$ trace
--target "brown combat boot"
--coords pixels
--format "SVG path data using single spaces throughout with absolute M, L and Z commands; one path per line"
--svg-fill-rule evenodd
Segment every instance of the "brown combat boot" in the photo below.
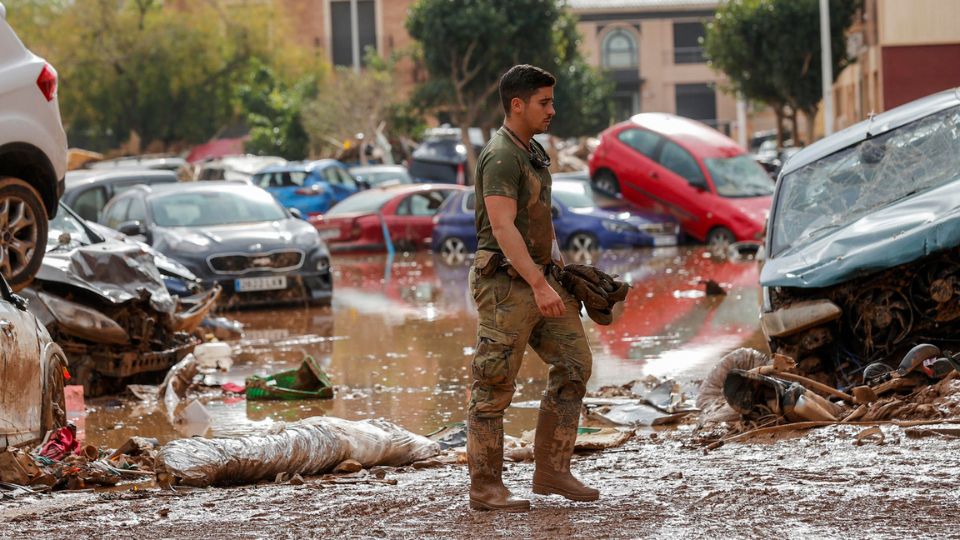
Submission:
M 503 447 L 503 418 L 478 418 L 472 415 L 468 419 L 468 430 L 467 451 L 471 482 L 470 491 L 470 508 L 476 510 L 496 510 L 514 512 L 521 512 L 530 510 L 530 500 L 514 499 L 502 481 Z
M 574 501 L 594 501 L 599 499 L 599 490 L 586 486 L 570 473 L 570 464 L 576 438 L 579 418 L 579 402 L 575 403 L 550 404 L 546 411 L 541 404 L 536 431 L 534 451 L 536 467 L 533 479 L 533 493 L 543 495 L 557 494 Z M 553 407 L 575 410 L 561 410 L 563 418 L 552 410 Z

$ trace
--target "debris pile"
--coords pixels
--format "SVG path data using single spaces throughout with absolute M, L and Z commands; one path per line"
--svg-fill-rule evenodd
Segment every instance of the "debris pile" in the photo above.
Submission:
M 878 363 L 864 370 L 862 384 L 852 388 L 838 389 L 801 375 L 796 363 L 790 357 L 775 355 L 772 359 L 753 349 L 738 349 L 725 356 L 701 385 L 697 404 L 703 411 L 700 417 L 700 428 L 728 427 L 725 434 L 704 439 L 714 444 L 761 430 L 817 427 L 822 425 L 845 424 L 894 423 L 902 426 L 952 422 L 960 417 L 960 364 L 957 356 L 945 355 L 934 345 L 921 344 L 909 351 L 896 368 Z

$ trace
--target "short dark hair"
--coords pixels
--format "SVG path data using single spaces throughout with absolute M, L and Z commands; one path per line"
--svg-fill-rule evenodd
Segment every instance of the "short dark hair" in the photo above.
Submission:
M 510 105 L 513 98 L 520 98 L 525 102 L 542 87 L 553 87 L 556 83 L 556 79 L 552 74 L 541 68 L 527 64 L 522 64 L 514 66 L 502 75 L 499 82 L 499 94 L 505 114 L 509 116 L 510 112 Z

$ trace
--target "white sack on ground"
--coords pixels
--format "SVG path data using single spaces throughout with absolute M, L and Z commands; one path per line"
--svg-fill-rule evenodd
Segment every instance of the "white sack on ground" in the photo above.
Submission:
M 727 403 L 722 391 L 724 381 L 728 373 L 733 369 L 749 370 L 770 364 L 771 359 L 756 349 L 738 348 L 724 356 L 714 367 L 709 374 L 700 385 L 696 401 L 696 406 L 700 411 L 700 424 L 738 421 L 741 415 L 732 409 Z
M 157 472 L 169 474 L 182 484 L 199 486 L 240 484 L 275 478 L 278 473 L 309 475 L 327 472 L 346 459 L 356 460 L 366 468 L 378 465 L 399 466 L 439 455 L 440 447 L 437 443 L 383 420 L 350 421 L 332 417 L 312 417 L 293 424 L 282 426 L 277 432 L 234 439 L 214 439 L 194 438 L 171 441 L 161 449 L 157 458 Z

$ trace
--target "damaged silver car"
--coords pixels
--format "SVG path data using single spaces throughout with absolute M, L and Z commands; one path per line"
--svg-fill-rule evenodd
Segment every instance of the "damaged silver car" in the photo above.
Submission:
M 772 351 L 797 359 L 799 372 L 838 388 L 862 384 L 865 369 L 872 364 L 871 373 L 898 366 L 906 353 L 920 343 L 934 344 L 944 351 L 960 352 L 960 88 L 922 98 L 864 121 L 822 140 L 797 153 L 783 168 L 777 186 L 765 244 L 767 257 L 762 270 L 763 302 L 762 326 Z
M 47 431 L 58 428 L 66 424 L 64 388 L 66 360 L 64 352 L 53 340 L 48 332 L 27 309 L 25 299 L 18 295 L 14 294 L 4 278 L 0 275 L 0 354 L 2 358 L 0 365 L 0 449 L 40 439 Z
M 189 272 L 138 242 L 106 238 L 65 206 L 50 224 L 50 237 L 43 263 L 31 287 L 21 292 L 29 301 L 29 308 L 66 352 L 70 371 L 77 383 L 83 383 L 86 394 L 94 396 L 121 390 L 129 383 L 152 382 L 193 349 L 198 341 L 192 334 L 215 304 L 220 292 L 218 286 L 204 292 L 196 289 L 197 280 Z M 168 287 L 186 292 L 187 296 L 172 295 Z

